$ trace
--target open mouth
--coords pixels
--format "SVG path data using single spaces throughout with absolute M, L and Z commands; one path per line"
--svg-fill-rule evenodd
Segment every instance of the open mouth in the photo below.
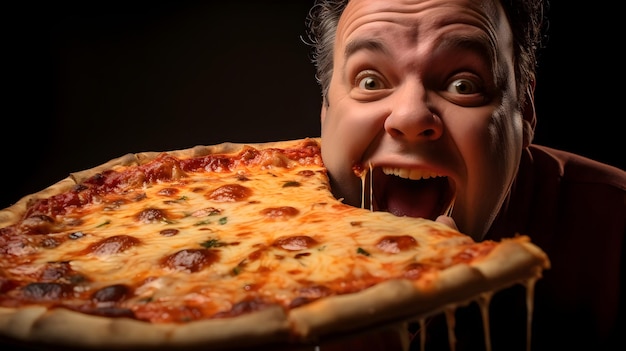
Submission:
M 395 168 L 389 167 L 376 167 L 369 173 L 371 190 L 370 208 L 376 211 L 386 211 L 398 216 L 420 217 L 434 220 L 440 215 L 445 214 L 449 215 L 452 209 L 455 193 L 453 184 L 448 177 L 418 169 Z M 370 193 L 366 190 L 365 194 Z

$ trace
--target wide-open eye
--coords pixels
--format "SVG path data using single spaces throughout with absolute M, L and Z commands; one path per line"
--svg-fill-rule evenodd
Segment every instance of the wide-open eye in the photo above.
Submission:
M 383 80 L 379 75 L 374 72 L 370 71 L 364 71 L 359 73 L 355 79 L 355 83 L 358 88 L 364 90 L 375 90 L 386 89 L 387 87 Z
M 444 85 L 442 92 L 442 96 L 451 102 L 460 106 L 465 106 L 469 107 L 474 106 L 480 106 L 485 104 L 493 98 L 494 90 L 489 88 L 483 84 L 483 81 L 478 76 L 470 74 L 461 74 L 448 80 Z
M 380 89 L 382 88 L 382 84 L 374 77 L 368 77 L 361 79 L 359 82 L 359 88 L 366 90 L 375 90 Z
M 475 94 L 480 92 L 480 86 L 474 82 L 470 80 L 466 79 L 456 79 L 447 87 L 447 91 L 454 94 L 460 94 L 464 95 L 471 94 Z

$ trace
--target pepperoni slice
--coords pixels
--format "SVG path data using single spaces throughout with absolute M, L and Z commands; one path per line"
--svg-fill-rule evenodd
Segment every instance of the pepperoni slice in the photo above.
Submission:
M 252 191 L 250 188 L 237 184 L 228 184 L 217 188 L 206 195 L 208 199 L 219 202 L 233 202 L 245 200 L 247 198 L 252 195 Z
M 288 206 L 282 206 L 280 207 L 274 207 L 266 208 L 261 211 L 261 214 L 271 219 L 286 219 L 298 215 L 300 211 L 294 207 Z
M 285 250 L 292 251 L 297 251 L 307 249 L 315 246 L 318 242 L 314 239 L 308 236 L 301 235 L 295 236 L 283 237 L 279 238 L 274 242 L 273 246 L 281 248 Z
M 93 253 L 97 255 L 109 255 L 123 252 L 132 247 L 139 245 L 141 242 L 140 240 L 132 236 L 126 235 L 119 235 L 115 236 L 109 237 L 98 242 L 93 244 L 88 247 L 87 251 Z
M 163 258 L 161 262 L 162 265 L 175 270 L 187 270 L 191 272 L 197 272 L 217 261 L 220 256 L 214 250 L 202 249 L 185 249 Z
M 411 236 L 407 235 L 401 236 L 388 236 L 384 237 L 378 242 L 377 246 L 381 251 L 389 253 L 398 253 L 412 248 L 417 245 L 417 241 Z

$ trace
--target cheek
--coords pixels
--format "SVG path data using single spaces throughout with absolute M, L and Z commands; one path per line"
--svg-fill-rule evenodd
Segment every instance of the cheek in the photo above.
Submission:
M 383 129 L 384 117 L 384 113 L 380 112 L 376 112 L 374 104 L 369 104 L 355 103 L 348 100 L 343 100 L 331 104 L 327 109 L 321 125 L 322 138 L 327 147 L 332 149 L 333 154 L 329 155 L 329 159 L 341 158 L 343 162 L 347 162 L 351 168 L 353 163 L 361 160 L 365 151 L 377 136 Z
M 469 176 L 473 178 L 488 179 L 493 177 L 497 179 L 510 178 L 515 168 L 521 149 L 523 132 L 520 113 L 510 111 L 506 113 L 498 111 L 490 113 L 479 113 L 450 123 L 449 130 L 454 139 L 458 149 L 462 156 Z
M 501 206 L 515 174 L 521 151 L 522 139 L 522 131 L 521 118 L 515 113 L 509 111 L 507 117 L 497 111 L 494 115 L 484 119 L 476 118 L 473 123 L 458 123 L 455 138 L 456 145 L 463 159 L 466 173 L 465 186 L 463 190 L 463 199 L 465 210 L 468 211 L 466 220 L 472 231 L 485 223 L 490 223 Z M 465 127 L 461 131 L 461 126 Z
M 360 204 L 361 188 L 361 180 L 352 172 L 352 166 L 357 162 L 361 161 L 366 150 L 382 129 L 382 124 L 370 108 L 366 108 L 366 105 L 339 101 L 332 102 L 327 109 L 321 124 L 322 154 L 325 164 L 334 182 L 333 191 L 339 196 L 345 198 L 347 203 L 355 205 Z
M 521 152 L 523 144 L 523 126 L 521 114 L 518 112 L 509 112 L 501 117 L 496 116 L 490 128 L 491 138 L 492 142 L 490 146 L 493 152 L 491 153 L 501 166 L 501 173 L 503 177 L 510 178 L 514 175 Z

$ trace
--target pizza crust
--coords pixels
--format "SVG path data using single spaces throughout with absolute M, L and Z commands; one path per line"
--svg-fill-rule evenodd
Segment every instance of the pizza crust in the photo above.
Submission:
M 134 350 L 147 349 L 152 350 L 191 349 L 200 347 L 224 350 L 241 348 L 256 345 L 286 345 L 285 340 L 289 340 L 289 324 L 284 310 L 276 305 L 260 311 L 244 315 L 237 318 L 204 320 L 186 324 L 153 324 L 125 318 L 108 318 L 84 314 L 61 308 L 48 311 L 45 307 L 28 307 L 20 309 L 0 308 L 0 328 L 6 336 L 15 340 L 27 340 L 30 346 L 55 347 L 96 350 Z
M 49 197 L 69 190 L 76 184 L 70 176 L 40 191 L 24 196 L 13 205 L 4 209 L 0 210 L 0 226 L 7 226 L 18 222 L 21 218 L 26 209 L 29 202 L 36 199 Z
M 439 273 L 432 285 L 419 286 L 408 280 L 390 280 L 354 294 L 342 295 L 316 301 L 293 311 L 290 316 L 298 333 L 305 341 L 311 337 L 340 335 L 372 325 L 381 326 L 413 320 L 439 313 L 445 308 L 451 305 L 463 305 L 476 299 L 485 292 L 495 291 L 541 277 L 543 268 L 548 268 L 549 262 L 546 255 L 525 237 L 507 239 L 482 260 L 472 265 L 455 265 Z

